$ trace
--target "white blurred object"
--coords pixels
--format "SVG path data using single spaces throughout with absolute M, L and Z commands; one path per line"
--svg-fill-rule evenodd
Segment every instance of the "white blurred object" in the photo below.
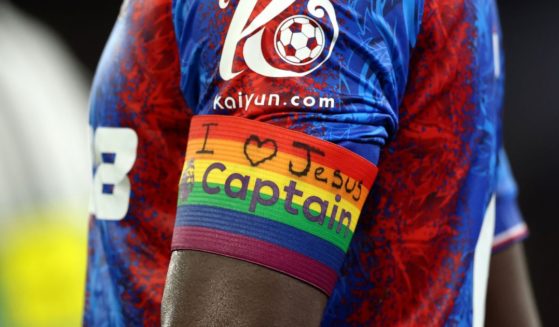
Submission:
M 78 64 L 55 36 L 44 27 L 6 3 L 0 0 L 0 326 L 80 326 L 83 301 L 86 255 L 86 233 L 90 176 L 90 153 L 87 117 L 87 84 Z
M 17 217 L 40 207 L 57 206 L 61 203 L 79 208 L 86 206 L 89 186 L 90 155 L 87 130 L 87 95 L 88 85 L 77 62 L 68 53 L 60 41 L 43 26 L 21 13 L 8 3 L 0 2 L 0 229 L 13 217 Z M 85 220 L 84 216 L 76 218 L 75 223 L 83 225 Z

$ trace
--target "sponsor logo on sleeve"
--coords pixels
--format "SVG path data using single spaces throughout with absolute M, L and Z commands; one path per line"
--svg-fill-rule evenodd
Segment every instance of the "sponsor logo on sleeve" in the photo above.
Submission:
M 306 76 L 321 67 L 330 57 L 338 39 L 339 33 L 339 28 L 334 7 L 329 0 L 309 0 L 306 7 L 306 14 L 294 15 L 285 19 L 277 26 L 273 40 L 274 44 L 264 44 L 264 33 L 271 23 L 295 4 L 295 0 L 273 0 L 253 18 L 258 0 L 239 0 L 226 36 L 220 61 L 219 72 L 222 79 L 231 81 L 245 70 L 235 71 L 233 65 L 238 47 L 244 42 L 242 52 L 244 61 L 247 67 L 254 72 L 263 76 L 276 78 L 297 77 Z M 281 68 L 273 64 L 264 54 L 263 48 L 275 48 L 276 55 L 288 66 Z M 328 42 L 325 30 L 321 24 L 329 20 L 331 34 Z M 226 9 L 230 4 L 230 0 L 219 0 L 220 9 Z M 291 70 L 289 66 L 300 68 Z

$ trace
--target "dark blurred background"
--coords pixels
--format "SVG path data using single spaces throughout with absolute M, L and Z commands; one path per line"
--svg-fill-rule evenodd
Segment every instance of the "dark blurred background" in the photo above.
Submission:
M 559 316 L 556 311 L 559 306 L 559 192 L 555 187 L 559 187 L 559 70 L 559 1 L 547 0 L 534 0 L 529 2 L 517 0 L 499 0 L 507 60 L 506 65 L 507 81 L 505 125 L 505 142 L 520 191 L 520 204 L 531 231 L 531 237 L 525 243 L 529 260 L 531 275 L 542 319 L 546 326 L 559 326 Z M 49 1 L 13 0 L 14 4 L 54 29 L 84 65 L 91 77 L 119 10 L 120 1 L 71 1 L 53 0 Z

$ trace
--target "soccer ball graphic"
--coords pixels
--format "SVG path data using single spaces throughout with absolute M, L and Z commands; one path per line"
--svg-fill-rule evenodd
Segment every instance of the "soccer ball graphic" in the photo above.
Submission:
M 324 32 L 319 23 L 307 16 L 301 15 L 296 15 L 288 18 L 281 23 L 277 29 L 275 35 L 275 45 L 276 51 L 283 61 L 293 65 L 306 65 L 316 60 L 324 50 Z

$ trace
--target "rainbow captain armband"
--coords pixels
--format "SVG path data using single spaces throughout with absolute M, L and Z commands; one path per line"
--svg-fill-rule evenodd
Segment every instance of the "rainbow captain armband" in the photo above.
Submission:
M 198 250 L 231 257 L 268 267 L 304 281 L 330 294 L 335 284 L 364 203 L 377 174 L 376 165 L 338 145 L 298 132 L 260 122 L 237 117 L 209 115 L 197 116 L 192 119 L 185 163 L 180 183 L 177 218 L 173 241 L 173 250 Z

